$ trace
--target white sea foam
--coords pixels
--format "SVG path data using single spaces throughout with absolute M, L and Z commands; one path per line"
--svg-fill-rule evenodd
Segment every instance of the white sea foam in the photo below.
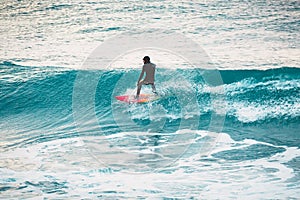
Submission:
M 65 191 L 66 193 L 60 194 L 61 197 L 93 198 L 100 195 L 107 198 L 112 197 L 128 198 L 143 197 L 156 198 L 165 197 L 182 198 L 186 197 L 203 198 L 219 198 L 220 192 L 224 195 L 225 199 L 237 196 L 244 198 L 272 198 L 275 194 L 281 197 L 295 197 L 296 190 L 286 190 L 288 180 L 294 177 L 293 171 L 284 164 L 300 155 L 299 149 L 286 147 L 286 152 L 276 154 L 269 158 L 263 158 L 256 160 L 230 162 L 222 160 L 215 161 L 213 157 L 200 157 L 196 154 L 179 159 L 171 166 L 162 168 L 158 172 L 135 173 L 128 168 L 115 171 L 113 166 L 104 167 L 91 156 L 86 145 L 78 139 L 64 139 L 37 144 L 29 147 L 12 150 L 1 154 L 1 181 L 13 189 L 27 185 L 26 189 L 14 190 L 14 197 L 29 197 L 25 191 L 31 190 L 31 197 L 41 197 L 53 198 L 57 197 L 57 192 L 50 193 L 40 192 L 47 190 Z M 248 140 L 236 142 L 227 134 L 221 133 L 213 153 L 240 148 L 259 143 L 253 140 Z M 185 135 L 193 132 L 202 137 L 210 134 L 205 131 L 179 130 L 177 134 Z M 141 155 L 146 155 L 154 151 L 150 147 L 138 150 Z M 123 138 L 129 135 L 141 136 L 137 134 L 128 132 L 115 135 L 113 137 Z M 9 190 L 1 193 L 2 197 L 9 197 Z M 10 177 L 14 177 L 15 181 L 7 182 Z M 27 177 L 29 171 L 31 176 Z M 150 134 L 145 132 L 145 136 Z

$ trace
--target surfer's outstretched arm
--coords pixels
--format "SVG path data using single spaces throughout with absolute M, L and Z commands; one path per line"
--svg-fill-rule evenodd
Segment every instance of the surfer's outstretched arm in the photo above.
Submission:
M 142 69 L 142 70 L 137 83 L 137 92 L 136 97 L 138 97 L 140 93 L 142 85 L 142 82 L 141 81 L 144 75 L 145 71 L 144 65 Z

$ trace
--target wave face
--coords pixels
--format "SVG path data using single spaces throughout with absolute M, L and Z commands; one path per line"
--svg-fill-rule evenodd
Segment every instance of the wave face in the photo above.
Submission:
M 137 127 L 147 126 L 153 118 L 161 120 L 154 123 L 164 124 L 151 131 L 176 132 L 181 122 L 188 119 L 189 123 L 184 128 L 192 128 L 198 130 L 207 129 L 213 114 L 224 118 L 224 131 L 234 135 L 236 131 L 241 132 L 241 137 L 249 137 L 247 130 L 250 127 L 255 130 L 257 137 L 262 137 L 260 130 L 268 128 L 270 132 L 266 131 L 269 136 L 275 134 L 271 131 L 278 130 L 278 126 L 284 129 L 281 135 L 292 137 L 298 127 L 300 112 L 299 104 L 300 100 L 299 90 L 300 86 L 300 70 L 295 68 L 279 68 L 264 71 L 252 70 L 227 70 L 219 71 L 222 79 L 223 85 L 210 85 L 205 81 L 205 77 L 209 70 L 194 69 L 176 70 L 161 69 L 157 75 L 157 89 L 161 96 L 161 100 L 142 105 L 128 105 L 116 101 L 113 96 L 125 94 L 131 95 L 135 93 L 135 83 L 140 70 L 120 70 L 100 71 L 97 78 L 99 79 L 95 88 L 94 107 L 87 107 L 87 109 L 94 109 L 98 120 L 97 127 L 91 127 L 85 131 L 94 134 L 110 134 L 120 132 L 119 126 L 124 131 L 130 131 Z M 46 68 L 18 66 L 11 63 L 1 63 L 1 110 L 2 132 L 14 133 L 12 136 L 22 133 L 30 135 L 30 139 L 35 134 L 34 140 L 52 139 L 53 135 L 48 137 L 46 133 L 62 135 L 60 137 L 69 137 L 78 136 L 82 133 L 76 131 L 73 116 L 74 85 L 78 72 L 87 78 L 95 72 L 91 71 L 66 70 L 59 68 Z M 120 111 L 126 112 L 133 122 L 130 126 L 121 120 L 115 121 Z M 285 138 L 279 136 L 277 143 L 286 144 Z M 158 106 L 162 109 L 156 113 L 148 114 Z M 151 93 L 150 87 L 144 86 L 144 93 Z M 291 141 L 293 146 L 300 146 L 297 141 Z M 214 105 L 215 98 L 219 100 L 218 105 Z M 45 133 L 43 138 L 39 138 L 41 132 Z M 197 123 L 197 127 L 192 126 Z

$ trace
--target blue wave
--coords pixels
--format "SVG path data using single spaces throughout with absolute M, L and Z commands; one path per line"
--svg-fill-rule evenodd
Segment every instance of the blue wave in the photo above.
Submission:
M 219 70 L 223 84 L 211 85 L 205 81 L 205 75 L 211 73 L 211 70 L 197 69 L 179 69 L 175 70 L 159 69 L 156 77 L 157 81 L 157 88 L 162 98 L 158 101 L 143 105 L 127 105 L 116 101 L 113 97 L 118 94 L 133 93 L 135 88 L 136 80 L 139 74 L 139 70 L 109 70 L 97 71 L 99 75 L 94 98 L 94 105 L 87 105 L 86 109 L 95 112 L 98 126 L 92 125 L 86 127 L 85 131 L 78 131 L 73 115 L 74 109 L 74 87 L 78 74 L 83 74 L 87 77 L 86 82 L 96 71 L 69 70 L 56 67 L 29 67 L 17 65 L 11 62 L 2 62 L 0 66 L 0 110 L 1 132 L 6 133 L 8 138 L 13 141 L 7 146 L 21 145 L 51 140 L 59 138 L 74 137 L 85 135 L 111 134 L 126 131 L 140 130 L 149 131 L 149 125 L 154 123 L 162 125 L 152 127 L 150 131 L 159 132 L 174 132 L 180 128 L 199 129 L 208 129 L 213 116 L 224 118 L 225 123 L 220 125 L 223 131 L 229 133 L 234 139 L 239 140 L 246 138 L 257 138 L 272 143 L 299 146 L 297 139 L 297 130 L 299 130 L 300 112 L 300 69 L 287 67 L 262 71 L 258 70 Z M 113 109 L 126 112 L 132 125 L 125 120 L 117 121 Z M 195 97 L 197 112 L 184 112 L 186 106 L 190 106 L 193 102 L 191 97 Z M 213 98 L 218 98 L 222 100 L 217 106 L 213 106 Z M 150 111 L 154 106 L 162 110 L 157 113 Z M 150 92 L 150 88 L 144 87 L 143 92 Z M 188 121 L 185 127 L 181 127 L 184 120 Z M 224 113 L 218 110 L 225 109 Z M 82 102 L 83 108 L 86 102 Z

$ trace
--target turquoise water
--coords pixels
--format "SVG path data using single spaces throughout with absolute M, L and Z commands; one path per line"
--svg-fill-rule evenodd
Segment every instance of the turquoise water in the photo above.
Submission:
M 0 87 L 0 199 L 11 199 L 203 199 L 298 199 L 300 189 L 300 151 L 299 118 L 300 114 L 299 23 L 299 3 L 295 1 L 257 1 L 253 3 L 216 1 L 190 2 L 152 1 L 124 1 L 80 2 L 73 1 L 41 2 L 3 1 L 1 5 L 1 20 Z M 156 75 L 156 84 L 160 99 L 146 104 L 128 104 L 117 101 L 114 96 L 122 94 L 134 94 L 142 58 L 145 54 L 149 55 L 158 67 Z M 155 48 L 141 46 L 130 51 L 125 51 L 108 62 L 104 54 L 93 56 L 102 51 L 113 53 L 113 44 L 107 41 L 120 41 L 117 37 L 128 31 L 138 44 L 142 35 L 162 28 L 165 43 L 171 42 L 173 32 L 181 33 L 188 40 L 178 36 L 171 49 Z M 190 63 L 184 56 L 195 53 L 195 47 L 189 46 L 189 38 L 202 47 L 195 54 L 206 53 L 206 64 Z M 151 94 L 151 87 L 144 86 L 142 92 Z M 177 50 L 183 53 L 182 58 L 176 54 Z M 107 45 L 103 51 L 101 44 Z

